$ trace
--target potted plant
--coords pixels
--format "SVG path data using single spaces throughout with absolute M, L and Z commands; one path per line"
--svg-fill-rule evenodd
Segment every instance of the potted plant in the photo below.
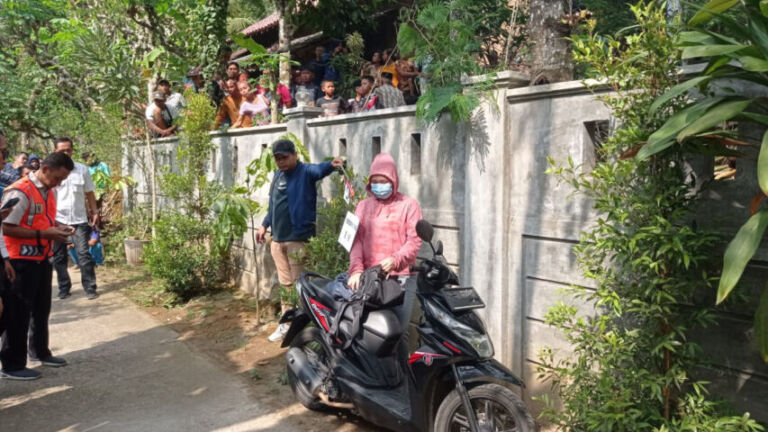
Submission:
M 121 221 L 124 247 L 127 265 L 139 265 L 143 263 L 143 251 L 144 245 L 148 244 L 150 240 L 151 222 L 147 209 L 138 205 L 131 213 L 124 216 Z

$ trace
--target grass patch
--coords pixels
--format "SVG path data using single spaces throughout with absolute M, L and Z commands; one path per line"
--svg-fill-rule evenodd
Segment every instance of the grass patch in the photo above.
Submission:
M 137 283 L 132 284 L 126 287 L 123 291 L 127 298 L 138 305 L 145 307 L 158 307 L 173 308 L 178 304 L 178 300 L 175 295 L 167 292 L 159 281 L 154 281 L 148 278 L 146 280 L 142 280 Z
M 256 381 L 261 380 L 263 377 L 262 373 L 258 370 L 258 369 L 254 368 L 250 370 L 249 369 L 248 373 L 251 380 Z
M 288 373 L 286 368 L 277 378 L 277 383 L 284 386 L 288 385 Z

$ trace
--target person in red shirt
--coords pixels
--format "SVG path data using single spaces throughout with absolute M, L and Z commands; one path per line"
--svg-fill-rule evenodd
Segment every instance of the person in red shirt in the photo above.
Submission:
M 278 95 L 278 109 L 282 110 L 283 109 L 292 107 L 292 105 L 290 89 L 286 86 L 278 82 L 276 92 Z M 263 72 L 261 79 L 261 83 L 264 84 L 258 86 L 260 93 L 264 94 L 271 101 L 271 93 L 262 86 L 272 87 L 273 74 L 271 70 L 268 69 Z

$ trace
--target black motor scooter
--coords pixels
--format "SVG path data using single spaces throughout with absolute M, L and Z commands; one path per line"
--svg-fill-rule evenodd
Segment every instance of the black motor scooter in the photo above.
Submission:
M 528 432 L 535 430 L 534 422 L 525 405 L 513 390 L 525 386 L 521 380 L 493 358 L 493 348 L 482 321 L 473 310 L 485 306 L 473 288 L 459 287 L 457 275 L 448 268 L 442 255 L 443 243 L 432 244 L 433 226 L 423 219 L 416 226 L 419 237 L 431 245 L 434 256 L 413 267 L 418 277 L 406 279 L 403 304 L 392 308 L 364 311 L 360 318 L 361 326 L 357 334 L 343 334 L 352 327 L 351 308 L 345 308 L 337 324 L 336 313 L 343 305 L 325 289 L 331 279 L 306 271 L 300 278 L 296 288 L 300 291 L 300 307 L 285 315 L 283 321 L 292 323 L 283 341 L 283 347 L 291 346 L 286 354 L 288 379 L 295 396 L 307 409 L 318 410 L 327 407 L 351 409 L 367 420 L 391 430 L 428 432 L 467 431 L 475 432 L 510 431 Z M 338 332 L 353 340 L 345 350 L 341 346 Z

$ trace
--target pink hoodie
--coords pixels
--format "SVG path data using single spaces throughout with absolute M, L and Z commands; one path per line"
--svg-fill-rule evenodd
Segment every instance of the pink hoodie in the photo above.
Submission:
M 416 257 L 422 242 L 415 230 L 416 223 L 422 218 L 421 208 L 416 200 L 398 192 L 399 181 L 394 160 L 387 152 L 376 156 L 371 166 L 370 176 L 379 175 L 387 177 L 393 183 L 393 194 L 385 200 L 379 200 L 371 193 L 370 182 L 367 186 L 369 196 L 358 204 L 355 214 L 361 221 L 350 254 L 350 275 L 361 272 L 368 268 L 376 265 L 386 258 L 393 257 L 395 261 L 395 268 L 390 275 L 410 275 L 409 266 L 416 263 Z

